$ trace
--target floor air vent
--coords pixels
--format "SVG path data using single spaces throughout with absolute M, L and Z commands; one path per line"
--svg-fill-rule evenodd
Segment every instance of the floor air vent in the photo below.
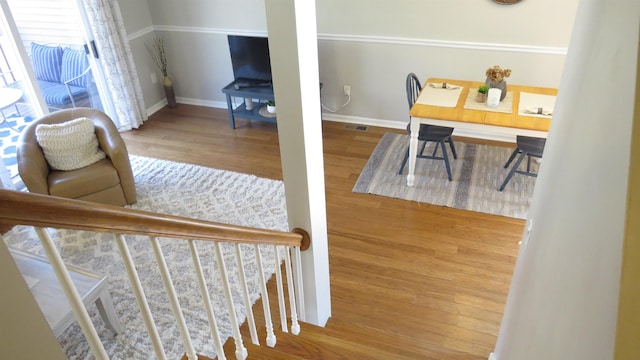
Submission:
M 363 131 L 363 132 L 368 130 L 368 126 L 353 124 L 346 124 L 345 127 L 345 129 L 359 131 Z

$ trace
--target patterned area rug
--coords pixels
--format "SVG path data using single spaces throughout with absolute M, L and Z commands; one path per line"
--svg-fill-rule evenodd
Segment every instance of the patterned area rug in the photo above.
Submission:
M 244 226 L 287 231 L 288 226 L 283 182 L 249 175 L 131 155 L 139 201 L 132 208 Z M 144 359 L 153 357 L 152 347 L 129 284 L 119 251 L 112 235 L 80 231 L 49 229 L 64 261 L 99 274 L 108 275 L 110 291 L 117 313 L 125 331 L 114 338 L 98 314 L 94 304 L 87 308 L 111 359 Z M 186 241 L 159 238 L 172 275 L 197 353 L 214 358 L 215 353 L 197 284 L 189 251 Z M 179 359 L 185 351 L 181 341 L 148 239 L 140 236 L 126 236 L 128 245 L 137 268 L 168 358 Z M 198 248 L 208 281 L 214 310 L 223 341 L 233 334 L 228 316 L 224 316 L 225 302 L 218 275 L 213 245 L 198 241 Z M 78 325 L 74 323 L 58 338 L 69 359 L 93 358 Z M 32 228 L 16 227 L 3 238 L 8 245 L 45 256 Z M 233 245 L 222 244 L 226 266 L 232 282 L 234 300 L 239 321 L 245 321 Z M 251 299 L 254 304 L 260 294 L 257 269 L 252 246 L 241 246 Z M 275 271 L 276 264 L 273 247 L 261 247 L 265 275 L 268 279 Z
M 29 122 L 33 120 L 33 117 L 29 116 L 23 117 L 13 115 L 4 119 L 0 119 L 0 154 L 7 170 L 14 183 L 20 182 L 19 180 L 16 156 L 16 145 L 20 134 L 22 130 Z
M 526 218 L 535 182 L 535 177 L 514 174 L 503 192 L 497 190 L 509 171 L 503 167 L 514 148 L 510 148 L 455 142 L 458 159 L 454 160 L 449 152 L 451 162 L 453 181 L 448 181 L 444 162 L 440 160 L 416 159 L 415 183 L 413 187 L 406 186 L 406 175 L 408 171 L 408 161 L 403 176 L 398 173 L 409 142 L 409 136 L 403 134 L 385 133 L 370 158 L 353 189 L 353 192 L 374 194 L 401 199 L 522 219 Z M 429 155 L 434 149 L 431 142 L 424 152 Z M 532 169 L 537 172 L 538 164 L 532 160 Z M 520 166 L 526 166 L 526 160 Z

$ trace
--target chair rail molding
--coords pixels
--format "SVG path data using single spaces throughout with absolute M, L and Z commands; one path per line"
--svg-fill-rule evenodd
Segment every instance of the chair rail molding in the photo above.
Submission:
M 153 26 L 149 26 L 139 30 L 127 35 L 129 41 L 130 41 L 143 36 L 154 31 L 154 27 Z
M 454 48 L 476 50 L 542 54 L 559 55 L 567 55 L 567 48 L 561 47 L 553 47 L 526 45 L 477 42 L 453 41 L 429 39 L 395 37 L 357 35 L 335 34 L 326 34 L 318 33 L 318 40 L 326 41 L 347 42 L 373 43 L 399 45 L 409 45 L 429 47 Z M 159 31 L 225 35 L 229 34 L 249 36 L 267 36 L 267 32 L 258 30 L 243 30 L 227 28 L 190 27 L 184 26 L 154 25 L 151 30 Z

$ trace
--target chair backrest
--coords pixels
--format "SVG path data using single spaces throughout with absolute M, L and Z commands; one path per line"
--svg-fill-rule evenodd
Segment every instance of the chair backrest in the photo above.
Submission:
M 75 86 L 86 88 L 90 79 L 90 75 L 87 70 L 89 69 L 89 64 L 86 52 L 78 45 L 54 45 L 31 43 L 31 58 L 37 80 L 59 83 L 68 83 Z
M 419 94 L 422 89 L 422 86 L 416 74 L 412 73 L 408 73 L 406 80 L 406 91 L 409 108 L 410 110 L 416 101 Z
M 31 43 L 31 58 L 35 75 L 38 80 L 60 83 L 63 48 L 57 45 L 53 46 L 46 45 L 35 43 Z
M 74 49 L 66 46 L 63 51 L 61 69 L 61 82 L 80 87 L 87 88 L 89 84 L 89 75 L 87 72 L 89 65 L 86 52 L 82 49 Z

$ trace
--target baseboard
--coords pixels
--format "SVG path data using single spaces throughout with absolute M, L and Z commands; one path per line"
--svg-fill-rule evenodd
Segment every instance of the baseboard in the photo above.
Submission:
M 325 121 L 330 121 L 353 124 L 380 127 L 394 129 L 406 129 L 407 123 L 398 121 L 369 118 L 352 116 L 338 115 L 330 113 L 323 113 L 322 118 Z
M 360 125 L 371 126 L 393 129 L 406 129 L 407 122 L 352 116 L 339 115 L 331 113 L 323 113 L 322 116 L 323 121 L 329 121 Z M 515 143 L 515 135 L 503 135 L 495 134 L 490 132 L 461 130 L 455 129 L 454 136 L 474 138 L 494 141 Z M 226 109 L 227 106 L 226 101 L 214 101 L 181 97 L 176 97 L 177 102 L 183 104 L 209 107 L 216 108 Z M 151 115 L 163 107 L 167 104 L 166 99 L 157 103 L 147 110 L 148 115 Z
M 488 360 L 497 360 L 497 358 L 493 352 L 491 353 L 490 354 L 488 358 Z
M 150 116 L 161 109 L 168 104 L 167 100 L 165 99 L 162 100 L 156 103 L 150 107 L 146 109 L 147 115 L 148 116 Z
M 177 97 L 176 100 L 179 103 L 190 105 L 209 107 L 226 109 L 227 105 L 226 101 L 216 101 L 197 99 L 181 97 Z
M 380 127 L 394 129 L 406 129 L 408 121 L 404 122 L 389 120 L 384 120 L 360 117 L 329 114 L 324 113 L 323 116 L 323 120 L 330 121 Z M 505 135 L 482 131 L 475 131 L 455 129 L 453 135 L 456 136 L 473 138 L 493 141 L 515 143 L 515 135 Z

